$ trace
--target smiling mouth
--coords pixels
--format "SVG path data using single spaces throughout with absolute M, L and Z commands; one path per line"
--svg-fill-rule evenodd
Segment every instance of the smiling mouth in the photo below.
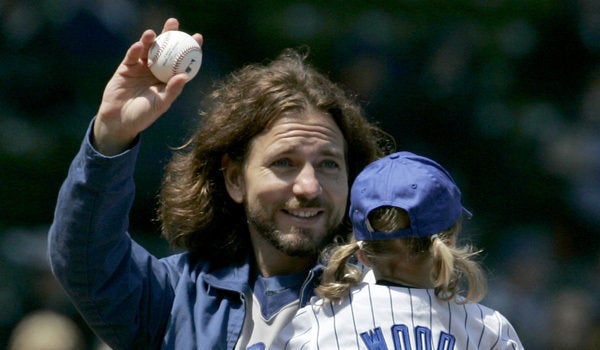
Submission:
M 300 218 L 311 218 L 315 217 L 320 214 L 321 214 L 322 210 L 309 210 L 303 209 L 305 210 L 284 210 L 287 214 Z

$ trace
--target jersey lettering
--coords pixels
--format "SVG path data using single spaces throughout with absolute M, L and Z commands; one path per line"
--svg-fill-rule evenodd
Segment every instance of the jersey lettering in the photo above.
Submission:
M 265 350 L 266 348 L 264 343 L 260 342 L 255 344 L 254 344 L 247 347 L 246 349 L 249 350 Z
M 445 332 L 441 332 L 440 337 L 438 344 L 438 350 L 453 350 L 455 345 L 455 337 Z
M 413 350 L 410 339 L 410 331 L 407 325 L 401 324 L 396 324 L 391 327 L 391 337 L 393 340 L 393 350 Z M 363 342 L 369 350 L 387 350 L 388 348 L 385 342 L 382 329 L 379 326 L 369 331 L 360 333 L 361 338 Z M 433 338 L 431 329 L 423 326 L 415 326 L 414 331 L 415 346 L 414 350 L 433 350 Z M 454 350 L 456 340 L 454 336 L 445 332 L 441 332 L 437 345 L 436 350 Z
M 395 325 L 391 327 L 392 337 L 394 344 L 394 349 L 399 350 L 408 350 L 412 349 L 410 341 L 410 336 L 408 328 L 406 325 L 401 324 L 399 325 Z
M 431 350 L 431 346 L 432 340 L 431 330 L 425 327 L 421 326 L 416 326 L 415 329 L 416 349 L 419 350 Z
M 370 331 L 361 333 L 360 335 L 363 341 L 369 350 L 388 350 L 384 338 L 383 333 L 380 327 L 378 327 Z

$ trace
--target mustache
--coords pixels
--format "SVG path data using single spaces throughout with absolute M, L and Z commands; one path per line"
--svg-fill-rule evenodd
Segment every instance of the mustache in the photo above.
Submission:
M 325 207 L 325 205 L 323 201 L 319 198 L 315 198 L 310 200 L 303 200 L 295 198 L 289 200 L 285 202 L 284 207 L 287 209 L 291 209 L 314 208 L 321 208 Z

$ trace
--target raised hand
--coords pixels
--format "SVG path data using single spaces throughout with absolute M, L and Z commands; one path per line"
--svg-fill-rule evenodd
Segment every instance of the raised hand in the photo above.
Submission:
M 180 74 L 171 78 L 166 84 L 155 78 L 148 67 L 148 52 L 157 34 L 152 30 L 145 30 L 139 41 L 132 44 L 128 50 L 123 60 L 106 86 L 94 125 L 93 136 L 94 147 L 100 152 L 106 155 L 115 155 L 127 149 L 138 134 L 154 123 L 161 115 L 165 113 L 182 91 L 187 81 L 186 74 Z M 174 18 L 169 18 L 164 24 L 163 31 L 178 30 L 179 22 Z M 201 45 L 203 40 L 201 34 L 193 34 L 194 39 Z

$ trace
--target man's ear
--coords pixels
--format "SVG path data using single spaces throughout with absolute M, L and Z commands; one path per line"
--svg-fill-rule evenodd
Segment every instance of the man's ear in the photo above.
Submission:
M 371 267 L 371 264 L 367 257 L 365 256 L 364 251 L 363 251 L 359 249 L 359 250 L 356 251 L 356 256 L 361 263 L 366 266 Z
M 223 174 L 226 188 L 230 197 L 237 203 L 242 203 L 244 196 L 244 183 L 243 178 L 242 165 L 232 160 L 226 153 L 222 158 L 221 163 L 221 167 L 223 170 Z

